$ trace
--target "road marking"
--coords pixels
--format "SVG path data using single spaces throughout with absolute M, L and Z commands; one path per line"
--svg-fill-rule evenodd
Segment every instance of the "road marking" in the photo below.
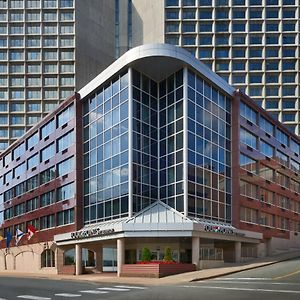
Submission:
M 280 290 L 262 289 L 241 288 L 225 287 L 221 287 L 215 286 L 217 287 L 207 286 L 185 286 L 183 287 L 191 288 L 195 288 L 212 289 L 229 290 L 243 291 L 262 292 L 282 293 L 291 293 L 300 294 L 300 291 L 288 290 Z
M 65 293 L 61 293 L 59 294 L 55 294 L 55 296 L 62 297 L 71 297 L 69 298 L 74 297 L 80 297 L 83 295 L 77 294 Z
M 83 290 L 78 292 L 82 293 L 95 294 L 104 294 L 109 293 L 107 291 L 103 291 L 91 290 Z
M 276 280 L 292 276 L 300 273 L 300 270 L 294 272 L 281 276 L 279 276 L 272 279 L 275 280 Z
M 132 286 L 118 285 L 114 287 L 118 288 L 133 289 L 140 289 L 143 290 L 148 288 L 146 287 L 144 287 Z
M 230 281 L 228 280 L 224 281 L 218 280 L 217 283 L 220 284 L 218 283 L 231 284 L 255 284 L 272 285 L 299 285 L 299 283 L 294 283 L 276 282 L 262 282 L 244 281 Z M 216 283 L 210 280 L 204 280 L 206 281 L 201 281 L 204 283 Z
M 36 296 L 32 295 L 20 295 L 16 297 L 19 298 L 33 300 L 51 300 L 51 298 L 43 297 Z
M 231 280 L 259 280 L 257 281 L 264 280 L 272 280 L 272 278 L 251 278 L 253 277 L 247 278 L 238 278 L 232 277 L 228 277 L 226 278 L 217 278 L 212 280 L 216 281 Z
M 96 288 L 99 290 L 116 291 L 130 291 L 130 289 L 124 288 L 116 288 L 104 287 L 102 288 Z

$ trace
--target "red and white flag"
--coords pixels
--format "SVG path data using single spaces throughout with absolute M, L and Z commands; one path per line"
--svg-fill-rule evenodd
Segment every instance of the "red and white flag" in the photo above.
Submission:
M 28 233 L 27 231 L 28 236 L 28 240 L 30 240 L 37 230 L 36 229 L 34 226 L 29 224 L 28 227 Z

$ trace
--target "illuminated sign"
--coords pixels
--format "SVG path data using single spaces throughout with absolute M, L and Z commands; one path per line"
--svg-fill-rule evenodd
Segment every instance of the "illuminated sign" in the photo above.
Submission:
M 115 230 L 113 229 L 103 229 L 105 230 L 98 228 L 91 228 L 93 229 L 88 229 L 80 231 L 72 232 L 71 234 L 71 238 L 74 239 L 80 239 L 92 237 L 97 236 L 103 236 L 111 234 L 115 232 Z

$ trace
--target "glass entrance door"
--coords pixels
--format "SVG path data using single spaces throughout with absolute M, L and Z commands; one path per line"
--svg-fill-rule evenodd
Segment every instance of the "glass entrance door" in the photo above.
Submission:
M 117 249 L 115 248 L 103 248 L 103 272 L 117 272 Z

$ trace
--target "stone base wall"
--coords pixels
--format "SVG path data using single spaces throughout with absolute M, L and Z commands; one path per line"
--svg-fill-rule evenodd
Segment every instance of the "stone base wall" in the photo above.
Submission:
M 53 250 L 56 256 L 57 249 L 55 244 L 52 242 L 45 243 L 40 243 L 20 246 L 16 247 L 12 247 L 9 249 L 0 249 L 0 272 L 11 271 L 30 273 L 38 273 L 57 274 L 57 267 L 52 267 L 42 268 L 41 257 L 44 250 L 49 249 Z M 57 261 L 55 261 L 55 266 L 57 265 Z
M 296 232 L 290 232 L 289 235 L 289 239 L 274 238 L 274 237 L 267 242 L 268 246 L 268 255 L 274 255 L 282 253 L 295 251 L 299 250 L 300 252 L 300 234 Z

